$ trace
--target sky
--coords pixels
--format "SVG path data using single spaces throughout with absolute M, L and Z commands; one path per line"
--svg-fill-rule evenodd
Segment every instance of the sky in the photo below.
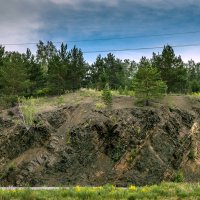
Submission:
M 90 63 L 94 62 L 98 54 L 106 56 L 107 52 L 103 53 L 97 52 L 107 50 L 134 49 L 150 47 L 162 47 L 167 44 L 174 46 L 175 45 L 199 44 L 199 46 L 191 46 L 179 48 L 174 48 L 176 55 L 180 55 L 185 62 L 191 59 L 200 62 L 200 0 L 0 0 L 0 43 L 6 47 L 6 50 L 24 52 L 29 48 L 35 53 L 37 47 L 33 44 L 22 45 L 22 43 L 36 43 L 40 40 L 44 41 L 63 42 L 67 43 L 69 50 L 75 45 L 84 52 L 98 51 L 93 53 L 84 53 L 85 60 Z M 150 49 L 146 50 L 142 49 L 141 50 L 113 52 L 116 57 L 122 59 L 128 59 L 138 61 L 143 56 L 150 58 L 153 52 L 157 53 L 162 51 L 162 49 Z M 61 44 L 56 43 L 57 47 Z M 16 44 L 14 45 L 5 45 L 7 44 Z

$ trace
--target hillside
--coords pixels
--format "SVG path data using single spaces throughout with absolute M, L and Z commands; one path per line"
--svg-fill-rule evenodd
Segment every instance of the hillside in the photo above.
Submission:
M 169 181 L 173 179 L 179 171 L 183 172 L 186 181 L 200 181 L 200 135 L 199 124 L 200 106 L 198 101 L 192 101 L 186 96 L 169 96 L 164 98 L 161 103 L 155 102 L 149 107 L 138 106 L 135 102 L 134 97 L 126 96 L 114 96 L 113 105 L 111 109 L 106 109 L 100 100 L 98 95 L 83 93 L 77 94 L 71 94 L 61 97 L 54 97 L 47 102 L 57 102 L 57 104 L 49 103 L 38 103 L 36 106 L 38 111 L 37 117 L 30 129 L 26 129 L 24 125 L 19 122 L 20 113 L 18 107 L 16 107 L 1 111 L 0 122 L 1 127 L 0 138 L 0 161 L 1 177 L 0 182 L 1 186 L 7 186 L 11 185 L 20 186 L 38 186 L 99 185 L 110 183 L 120 186 L 125 186 L 132 184 L 140 186 L 148 184 L 159 183 L 164 180 Z

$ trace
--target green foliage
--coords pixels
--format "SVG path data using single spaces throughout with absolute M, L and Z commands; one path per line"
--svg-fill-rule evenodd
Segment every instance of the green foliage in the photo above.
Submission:
M 179 171 L 174 175 L 173 180 L 173 182 L 180 183 L 184 181 L 184 176 L 182 172 L 180 171 Z
M 123 95 L 123 91 L 124 91 L 121 85 L 118 89 L 119 94 L 122 95 Z
M 0 179 L 3 179 L 9 176 L 16 168 L 14 164 L 15 163 L 10 163 L 4 172 L 0 175 Z
M 28 78 L 27 70 L 25 67 L 22 56 L 18 53 L 15 52 L 11 53 L 6 54 L 6 56 L 4 60 L 4 64 L 0 69 L 0 92 L 4 94 L 5 95 L 11 95 L 9 96 L 16 95 L 24 95 L 29 87 L 30 86 L 30 82 Z
M 161 77 L 163 81 L 167 84 L 167 92 L 170 93 L 170 92 L 177 93 L 186 93 L 188 89 L 188 87 L 187 80 L 188 82 L 187 70 L 180 56 L 177 57 L 174 52 L 173 48 L 169 45 L 164 46 L 161 56 L 160 54 L 156 55 L 154 52 L 151 62 L 152 62 L 152 66 L 158 68 L 158 69 L 161 73 Z
M 200 102 L 200 93 L 199 92 L 197 93 L 193 93 L 190 95 L 188 95 L 189 98 L 192 103 L 199 102 Z
M 200 90 L 200 81 L 193 79 L 195 80 L 191 80 L 189 83 L 189 91 L 192 92 L 199 92 Z
M 131 83 L 131 78 L 135 71 L 136 65 L 136 63 L 128 60 L 122 61 L 116 58 L 113 54 L 109 53 L 106 57 L 102 58 L 101 56 L 98 56 L 95 63 L 91 65 L 90 70 L 89 77 L 90 85 L 99 90 L 102 90 L 105 86 L 107 82 L 112 90 L 113 89 L 123 88 L 126 86 L 130 87 Z
M 186 66 L 187 66 L 188 85 L 188 89 L 190 93 L 196 92 L 194 93 L 196 93 L 200 92 L 200 63 L 196 63 L 192 60 L 188 61 L 188 62 Z
M 153 99 L 162 97 L 164 94 L 167 88 L 166 84 L 161 80 L 160 74 L 157 69 L 150 66 L 146 66 L 144 67 L 140 67 L 136 74 L 134 79 L 133 82 L 133 86 L 135 93 L 136 97 L 140 100 L 145 101 L 145 105 L 147 106 L 149 105 L 149 101 Z
M 33 94 L 35 94 L 33 95 L 38 97 L 39 96 L 44 96 L 48 94 L 49 94 L 50 91 L 49 88 L 42 88 L 44 89 L 40 89 L 36 90 Z
M 107 106 L 111 106 L 112 104 L 112 95 L 111 91 L 109 87 L 109 84 L 106 84 L 106 85 L 102 92 L 102 99 Z
M 18 96 L 16 95 L 2 95 L 0 98 L 0 105 L 6 108 L 11 106 L 12 107 L 16 105 L 18 101 Z
M 120 86 L 118 90 L 119 94 L 120 95 L 131 96 L 135 96 L 135 92 L 131 90 L 128 90 L 128 88 L 126 85 L 124 89 Z
M 27 130 L 32 126 L 34 125 L 34 122 L 36 118 L 36 112 L 35 103 L 35 99 L 31 98 L 26 99 L 25 97 L 20 97 L 22 98 L 18 98 L 19 105 L 19 109 L 21 114 L 21 123 L 25 126 Z

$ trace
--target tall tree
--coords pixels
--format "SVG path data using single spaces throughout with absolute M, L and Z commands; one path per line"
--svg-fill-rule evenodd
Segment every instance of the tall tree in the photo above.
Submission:
M 84 59 L 82 51 L 75 46 L 74 46 L 72 50 L 70 51 L 68 56 L 69 60 L 69 79 L 71 84 L 69 89 L 74 90 L 78 89 L 82 87 L 82 84 L 86 75 L 87 70 L 87 66 Z
M 3 93 L 5 95 L 25 95 L 30 85 L 30 82 L 28 78 L 27 70 L 24 64 L 23 60 L 22 55 L 16 52 L 12 52 L 6 54 L 4 65 L 1 67 L 0 72 L 0 77 L 1 93 Z
M 161 76 L 162 78 L 166 83 L 168 87 L 168 92 L 186 92 L 187 90 L 187 70 L 184 66 L 184 64 L 180 56 L 177 57 L 174 52 L 173 48 L 169 45 L 165 45 L 161 55 L 153 53 L 153 57 L 151 61 L 152 61 L 152 66 L 157 67 L 161 73 Z
M 144 66 L 139 68 L 133 80 L 133 86 L 135 93 L 136 97 L 140 100 L 144 101 L 146 106 L 148 106 L 150 101 L 151 100 L 160 97 L 166 92 L 167 87 L 165 83 L 165 82 L 162 81 L 161 78 L 160 74 L 157 68 L 154 68 L 150 66 L 150 63 L 149 66 Z
M 36 62 L 35 56 L 31 53 L 30 49 L 27 49 L 26 54 L 22 54 L 23 60 L 24 65 L 27 71 L 28 76 L 30 81 L 30 85 L 29 90 L 30 95 L 36 95 L 42 92 L 39 92 L 44 89 L 46 85 L 46 78 L 43 71 L 41 66 L 40 64 Z
M 108 78 L 105 71 L 105 64 L 104 59 L 100 56 L 102 55 L 98 55 L 95 62 L 92 64 L 89 71 L 90 71 L 89 76 L 90 74 L 90 80 L 92 87 L 98 89 L 96 90 L 100 90 L 103 89 L 108 81 Z
M 111 53 L 106 56 L 107 57 L 102 58 L 101 55 L 97 56 L 95 63 L 92 64 L 90 68 L 90 80 L 92 83 L 93 87 L 94 87 L 101 90 L 105 88 L 106 84 L 108 83 L 111 89 L 116 89 L 128 87 L 129 89 L 131 85 L 131 80 L 137 69 L 137 65 L 134 61 L 126 60 L 123 61 L 117 58 L 112 54 Z
M 51 93 L 54 94 L 62 94 L 64 93 L 67 88 L 68 90 L 70 86 L 69 79 L 69 62 L 67 49 L 67 45 L 65 45 L 62 43 L 57 55 L 54 55 L 49 62 L 48 75 L 48 85 Z
M 191 60 L 185 65 L 187 66 L 188 74 L 188 78 L 189 92 L 199 92 L 200 90 L 200 63 L 197 63 L 197 64 L 192 60 Z
M 53 56 L 57 54 L 57 50 L 54 44 L 52 44 L 54 43 L 50 41 L 46 42 L 48 43 L 46 44 L 41 41 L 39 41 L 38 45 L 37 43 L 37 48 L 36 57 L 37 61 L 41 66 L 44 72 L 47 72 L 48 70 L 48 64 L 50 60 L 51 60 Z

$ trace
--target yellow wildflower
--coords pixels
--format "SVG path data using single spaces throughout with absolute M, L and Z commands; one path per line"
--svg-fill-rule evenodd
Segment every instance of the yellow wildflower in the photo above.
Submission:
M 78 184 L 75 188 L 76 191 L 79 192 L 81 191 L 81 188 Z
M 129 190 L 134 191 L 137 189 L 136 186 L 132 185 L 130 187 L 129 185 Z

